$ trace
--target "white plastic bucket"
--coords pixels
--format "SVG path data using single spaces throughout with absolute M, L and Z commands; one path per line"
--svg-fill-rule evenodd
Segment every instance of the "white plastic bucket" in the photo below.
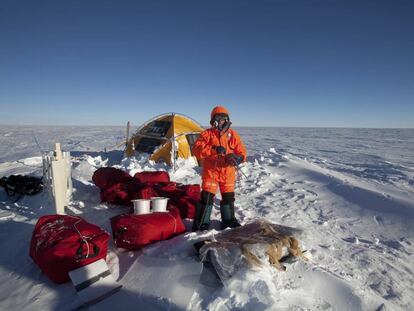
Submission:
M 134 205 L 134 214 L 138 215 L 142 214 L 146 214 L 150 213 L 150 202 L 152 202 L 148 199 L 135 199 L 137 200 L 132 200 L 132 201 Z
M 155 212 L 166 212 L 167 210 L 167 205 L 169 198 L 161 197 L 154 197 L 152 198 L 151 199 L 152 211 Z

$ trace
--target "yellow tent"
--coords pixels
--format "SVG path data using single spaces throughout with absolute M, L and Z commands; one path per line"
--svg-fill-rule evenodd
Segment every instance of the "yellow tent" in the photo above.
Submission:
M 170 165 L 174 165 L 177 158 L 187 158 L 192 157 L 191 148 L 201 132 L 204 130 L 199 123 L 184 115 L 175 113 L 167 113 L 156 117 L 143 124 L 129 140 L 124 154 L 129 157 L 134 155 L 137 151 L 151 154 L 150 159 L 156 162 L 164 162 Z

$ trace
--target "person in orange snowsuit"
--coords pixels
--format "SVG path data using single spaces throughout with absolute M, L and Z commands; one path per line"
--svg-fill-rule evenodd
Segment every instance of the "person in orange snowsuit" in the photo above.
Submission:
M 222 229 L 229 227 L 241 226 L 235 217 L 234 203 L 235 198 L 236 167 L 246 160 L 246 150 L 245 146 L 237 132 L 230 128 L 231 124 L 229 117 L 229 112 L 225 107 L 217 106 L 211 112 L 210 128 L 202 132 L 192 147 L 192 152 L 197 158 L 202 167 L 202 185 L 201 200 L 197 206 L 196 213 L 193 225 L 193 231 L 202 230 L 206 230 L 209 228 L 210 218 L 216 192 L 219 187 L 222 198 L 220 204 L 220 209 L 222 221 L 221 225 Z

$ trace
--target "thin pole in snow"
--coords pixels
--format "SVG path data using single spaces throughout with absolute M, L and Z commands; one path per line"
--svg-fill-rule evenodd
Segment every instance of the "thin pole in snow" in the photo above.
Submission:
M 32 131 L 32 134 L 36 144 L 40 151 L 43 156 L 44 153 L 41 147 L 40 146 L 40 145 L 34 133 Z

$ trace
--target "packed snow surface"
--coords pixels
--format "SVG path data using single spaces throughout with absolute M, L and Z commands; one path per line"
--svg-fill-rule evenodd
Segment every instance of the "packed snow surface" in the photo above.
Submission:
M 124 286 L 121 292 L 90 308 L 92 310 L 137 309 L 154 310 L 181 310 L 174 301 L 186 304 L 188 310 L 414 310 L 414 129 L 323 129 L 301 128 L 238 128 L 239 133 L 247 145 L 248 161 L 239 167 L 237 191 L 237 217 L 243 223 L 262 218 L 275 223 L 302 229 L 303 233 L 299 239 L 309 261 L 298 260 L 287 264 L 287 272 L 280 272 L 268 265 L 258 268 L 241 270 L 222 286 L 213 282 L 207 283 L 196 280 L 197 259 L 193 246 L 195 242 L 214 236 L 219 228 L 219 194 L 216 200 L 211 231 L 187 233 L 134 252 L 117 249 L 110 240 L 107 262 L 115 279 Z M 98 167 L 113 166 L 126 170 L 132 174 L 145 170 L 168 170 L 173 181 L 185 183 L 200 183 L 200 169 L 191 161 L 180 161 L 175 172 L 165 166 L 147 162 L 145 155 L 123 160 L 122 151 L 115 146 L 124 140 L 124 127 L 28 127 L 0 126 L 0 177 L 16 174 L 28 174 L 41 175 L 41 152 L 52 151 L 54 142 L 62 142 L 62 150 L 71 152 L 74 193 L 68 212 L 82 217 L 111 233 L 109 218 L 127 210 L 123 207 L 100 203 L 99 189 L 92 183 L 91 176 Z M 54 213 L 53 203 L 44 192 L 32 197 L 27 196 L 16 202 L 0 188 L 0 234 L 1 238 L 0 271 L 0 310 L 72 310 L 81 305 L 72 283 L 56 285 L 44 275 L 28 255 L 30 239 L 35 223 L 40 216 Z M 192 291 L 183 292 L 182 297 L 169 297 L 150 280 L 160 280 L 163 274 L 171 286 L 178 286 L 186 267 L 191 267 Z M 157 258 L 166 268 L 149 269 L 141 276 L 140 272 L 148 257 Z M 191 229 L 191 220 L 184 220 L 186 227 Z M 140 278 L 149 284 L 144 290 Z M 142 295 L 143 291 L 154 295 Z

